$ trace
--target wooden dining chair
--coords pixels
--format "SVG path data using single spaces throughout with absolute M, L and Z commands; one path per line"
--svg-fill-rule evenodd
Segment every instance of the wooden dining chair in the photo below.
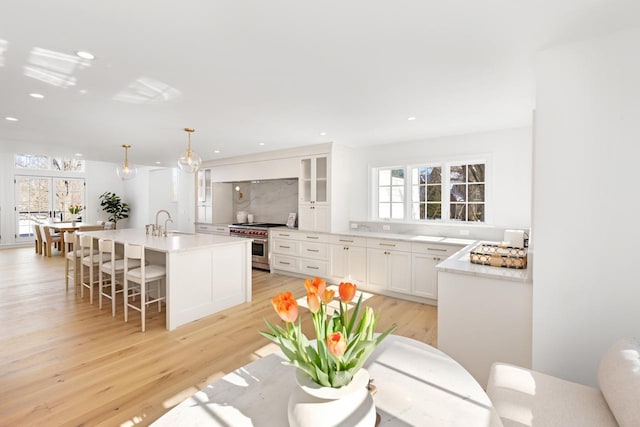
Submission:
M 105 227 L 104 224 L 98 224 L 94 225 L 88 225 L 79 227 L 79 230 L 80 232 L 85 231 L 95 231 L 104 230 Z
M 35 239 L 35 252 L 38 254 L 42 255 L 43 253 L 43 240 L 40 227 L 40 224 L 34 221 L 33 226 L 34 233 Z
M 145 258 L 145 251 L 144 246 L 140 245 L 124 244 L 124 314 L 125 322 L 128 322 L 128 308 L 141 312 L 141 331 L 145 332 L 146 306 L 156 302 L 158 303 L 158 312 L 161 312 L 161 303 L 166 299 L 164 287 L 161 287 L 166 277 L 166 269 L 165 265 L 152 264 L 146 265 Z M 155 291 L 155 295 L 150 294 L 147 283 L 156 283 Z M 130 302 L 130 298 L 134 298 L 140 295 L 140 302 L 138 306 Z M 132 268 L 134 261 L 140 262 L 139 267 Z
M 41 232 L 42 237 L 43 235 L 43 254 L 47 256 L 47 257 L 51 257 L 52 249 L 52 245 L 56 244 L 57 245 L 61 245 L 62 241 L 62 237 L 59 235 L 54 236 L 51 234 L 49 226 L 41 224 L 39 225 Z

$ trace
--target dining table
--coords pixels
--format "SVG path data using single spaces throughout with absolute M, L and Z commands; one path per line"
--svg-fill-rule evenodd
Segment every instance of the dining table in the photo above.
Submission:
M 60 247 L 61 256 L 65 256 L 66 252 L 66 247 L 67 245 L 64 241 L 64 232 L 75 231 L 79 231 L 81 227 L 93 226 L 97 224 L 92 223 L 76 221 L 77 222 L 53 222 L 47 225 L 48 227 L 61 235 L 61 249 Z
M 460 364 L 443 352 L 423 342 L 397 335 L 390 335 L 383 340 L 364 364 L 376 388 L 373 398 L 377 414 L 376 426 L 421 426 L 498 427 L 503 425 L 488 396 L 478 382 Z M 298 386 L 295 379 L 295 367 L 283 364 L 285 357 L 281 352 L 277 351 L 233 371 L 198 391 L 156 420 L 152 426 L 288 426 L 288 400 L 293 388 Z

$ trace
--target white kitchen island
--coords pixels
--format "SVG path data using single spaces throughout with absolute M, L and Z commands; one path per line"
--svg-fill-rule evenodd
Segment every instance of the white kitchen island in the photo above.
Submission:
M 166 328 L 171 331 L 179 326 L 215 313 L 238 304 L 251 301 L 252 293 L 251 254 L 251 239 L 201 234 L 170 233 L 166 237 L 146 235 L 144 230 L 132 229 L 111 230 L 82 232 L 96 239 L 112 239 L 116 244 L 116 251 L 122 251 L 123 243 L 142 245 L 146 248 L 146 258 L 153 263 L 166 264 Z

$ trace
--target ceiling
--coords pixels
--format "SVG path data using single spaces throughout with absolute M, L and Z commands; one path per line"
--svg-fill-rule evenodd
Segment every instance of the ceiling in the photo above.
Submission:
M 82 153 L 85 159 L 119 162 L 123 156 L 122 144 L 131 144 L 130 160 L 137 164 L 173 166 L 188 142 L 184 127 L 195 127 L 191 147 L 206 160 L 331 141 L 353 147 L 426 139 L 432 137 L 530 125 L 534 103 L 534 53 L 548 46 L 639 25 L 640 2 L 620 0 L 399 0 L 299 1 L 269 0 L 225 1 L 203 0 L 114 0 L 110 2 L 4 0 L 0 17 L 0 149 L 10 152 L 67 155 Z M 75 55 L 81 49 L 95 54 L 95 60 L 83 60 Z M 31 98 L 30 93 L 45 95 L 42 99 Z

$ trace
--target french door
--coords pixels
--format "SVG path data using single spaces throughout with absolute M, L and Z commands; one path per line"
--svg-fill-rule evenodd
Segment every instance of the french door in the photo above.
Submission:
M 31 240 L 33 236 L 32 224 L 36 221 L 42 221 L 51 219 L 59 221 L 71 220 L 68 208 L 71 204 L 79 204 L 84 206 L 85 192 L 85 180 L 81 178 L 70 178 L 35 176 L 15 176 L 14 182 L 16 231 L 15 238 L 16 242 Z

